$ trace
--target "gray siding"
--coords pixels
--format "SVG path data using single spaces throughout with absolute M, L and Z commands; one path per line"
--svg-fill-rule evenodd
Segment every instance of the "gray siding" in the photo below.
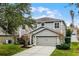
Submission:
M 59 28 L 55 28 L 55 23 L 57 22 L 53 22 L 51 23 L 44 23 L 44 27 L 47 28 L 52 29 L 50 30 L 55 30 L 56 32 L 63 33 L 65 37 L 66 32 L 65 28 L 66 30 L 66 27 L 63 22 L 58 22 L 59 24 Z M 38 25 L 37 23 L 37 28 L 41 27 L 41 23 L 39 23 Z
M 44 30 L 35 35 L 36 36 L 57 36 L 59 35 L 55 33 L 47 30 Z

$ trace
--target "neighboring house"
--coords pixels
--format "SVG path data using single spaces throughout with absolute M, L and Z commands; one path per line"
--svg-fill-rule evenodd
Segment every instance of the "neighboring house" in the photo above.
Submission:
M 30 44 L 32 44 L 38 46 L 56 46 L 58 43 L 58 45 L 64 42 L 64 38 L 66 34 L 66 25 L 64 21 L 59 19 L 50 18 L 46 17 L 38 19 L 36 19 L 37 24 L 37 28 L 34 30 L 30 32 Z
M 17 43 L 18 39 L 18 38 L 22 38 L 20 37 L 30 32 L 30 31 L 33 29 L 29 28 L 26 24 L 25 29 L 22 29 L 22 26 L 18 27 L 18 29 L 15 33 L 14 35 L 8 34 L 9 33 L 5 34 L 7 33 L 0 27 L 0 43 L 4 43 L 9 44 L 15 43 L 15 39 Z
M 14 43 L 17 36 L 17 35 L 6 34 L 6 33 L 0 26 L 0 44 L 10 44 Z
M 78 30 L 77 26 L 73 26 L 75 27 L 71 29 L 73 29 L 71 36 L 71 42 L 79 42 L 78 31 Z
M 13 44 L 15 42 L 16 38 L 15 37 L 17 36 L 13 35 L 0 35 L 0 44 Z

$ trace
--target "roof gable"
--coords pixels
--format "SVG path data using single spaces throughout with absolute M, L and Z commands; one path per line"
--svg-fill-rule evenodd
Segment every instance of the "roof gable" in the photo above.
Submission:
M 47 30 L 51 32 L 53 32 L 59 35 L 63 35 L 59 33 L 54 31 L 55 30 L 51 30 L 47 28 L 43 27 L 41 28 L 40 28 L 31 32 L 32 34 L 36 34 L 42 31 Z
M 38 32 L 32 34 L 34 35 L 39 36 L 60 36 L 58 34 L 47 29 L 44 29 Z

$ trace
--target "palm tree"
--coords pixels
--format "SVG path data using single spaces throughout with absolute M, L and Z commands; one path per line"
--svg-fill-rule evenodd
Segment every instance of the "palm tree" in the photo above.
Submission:
M 70 13 L 72 21 L 72 32 L 74 28 L 74 11 L 72 10 L 70 10 Z
M 74 23 L 74 17 L 75 17 L 79 16 L 79 3 L 71 3 L 71 6 L 74 7 L 71 11 L 70 9 L 70 13 L 72 20 L 72 29 L 74 30 L 74 26 L 75 28 Z M 77 38 L 78 42 L 79 40 L 77 36 L 79 35 L 77 35 L 78 31 L 74 31 L 75 34 L 76 34 L 76 38 L 75 41 Z M 73 12 L 73 10 L 74 10 L 74 11 Z M 76 11 L 76 12 L 75 13 L 75 11 Z M 77 29 L 76 28 L 76 30 L 77 30 Z M 76 33 L 76 32 L 77 32 L 77 33 Z

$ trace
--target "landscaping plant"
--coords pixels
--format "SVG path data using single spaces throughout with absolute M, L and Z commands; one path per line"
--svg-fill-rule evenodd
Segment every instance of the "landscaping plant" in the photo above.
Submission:
M 70 29 L 67 29 L 66 32 L 65 43 L 64 43 L 60 45 L 56 45 L 56 47 L 57 49 L 66 50 L 70 49 L 71 38 L 69 37 L 71 37 L 71 33 L 72 33 Z

